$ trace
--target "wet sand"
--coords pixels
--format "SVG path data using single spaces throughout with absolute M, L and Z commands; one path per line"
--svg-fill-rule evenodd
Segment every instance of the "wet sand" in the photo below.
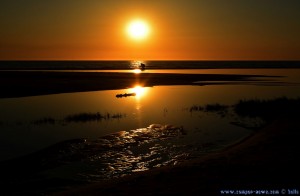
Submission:
M 35 71 L 0 71 L 0 87 L 1 89 L 0 98 L 5 98 L 20 97 L 40 95 L 64 93 L 106 90 L 112 90 L 130 88 L 138 84 L 145 87 L 161 85 L 207 85 L 211 82 L 222 81 L 233 82 L 244 81 L 255 81 L 264 78 L 268 76 L 223 74 L 174 74 L 142 73 L 138 74 L 132 73 L 116 73 L 94 72 L 57 72 Z M 193 82 L 201 82 L 196 84 Z
M 84 142 L 80 139 L 72 141 L 67 141 L 29 156 L 0 163 L 0 170 L 1 174 L 0 183 L 0 194 L 7 195 L 57 195 L 61 196 L 70 195 L 222 195 L 221 190 L 244 191 L 242 190 L 253 191 L 278 191 L 299 190 L 300 186 L 298 173 L 300 164 L 299 157 L 299 144 L 300 132 L 299 115 L 287 116 L 275 120 L 260 130 L 255 131 L 252 135 L 222 150 L 212 153 L 207 154 L 200 158 L 187 160 L 173 166 L 167 166 L 122 177 L 91 184 L 83 184 L 75 180 L 57 178 L 43 179 L 43 172 L 56 167 L 62 163 L 55 158 L 63 145 L 67 146 L 73 143 L 77 143 Z M 71 157 L 75 159 L 78 157 Z
M 295 116 L 276 120 L 265 128 L 256 132 L 242 141 L 231 146 L 219 152 L 213 153 L 198 159 L 188 161 L 176 166 L 159 168 L 158 169 L 144 172 L 118 179 L 114 179 L 62 192 L 56 195 L 222 195 L 221 190 L 244 191 L 276 191 L 280 194 L 288 191 L 300 189 L 299 177 L 297 173 L 299 169 L 299 146 L 300 126 L 298 122 L 300 118 Z

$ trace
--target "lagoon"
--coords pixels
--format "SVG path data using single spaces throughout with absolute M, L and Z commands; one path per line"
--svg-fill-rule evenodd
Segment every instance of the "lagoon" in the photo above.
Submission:
M 295 98 L 300 96 L 299 87 L 300 69 L 210 69 L 208 70 L 181 70 L 181 73 L 205 74 L 209 73 L 220 74 L 247 74 L 273 76 L 280 76 L 282 77 L 255 81 L 233 82 L 223 81 L 214 83 L 210 82 L 209 85 L 204 82 L 187 85 L 161 86 L 130 88 L 117 90 L 109 90 L 86 92 L 67 93 L 15 98 L 0 98 L 1 160 L 7 159 L 24 155 L 65 140 L 80 138 L 94 139 L 117 131 L 138 129 L 154 124 L 181 126 L 191 133 L 201 129 L 204 133 L 221 132 L 228 130 L 234 130 L 235 136 L 231 138 L 225 137 L 221 139 L 216 136 L 216 140 L 225 140 L 227 145 L 237 139 L 245 136 L 250 132 L 229 124 L 234 119 L 226 118 L 221 118 L 217 115 L 208 115 L 203 112 L 190 112 L 191 106 L 217 103 L 231 105 L 242 99 L 270 99 L 283 96 Z M 69 115 L 74 115 L 84 113 L 99 113 L 103 115 L 119 115 L 118 118 L 101 119 L 84 122 L 67 122 L 63 120 Z M 152 73 L 180 73 L 179 70 L 148 70 Z M 137 92 L 136 96 L 116 98 L 116 94 Z M 52 123 L 44 119 L 53 119 Z M 232 135 L 230 132 L 223 135 Z M 202 140 L 206 137 L 199 136 Z M 122 73 L 122 70 L 116 71 Z
M 61 142 L 82 139 L 89 148 L 85 150 L 88 155 L 84 160 L 83 166 L 77 167 L 78 162 L 70 163 L 68 167 L 59 167 L 43 174 L 49 176 L 57 175 L 61 178 L 69 178 L 86 181 L 96 181 L 107 178 L 116 177 L 165 165 L 175 164 L 179 162 L 201 156 L 233 144 L 248 136 L 255 130 L 264 126 L 263 120 L 258 118 L 245 118 L 235 114 L 233 106 L 241 100 L 271 100 L 279 97 L 296 98 L 300 97 L 299 85 L 300 73 L 298 69 L 222 69 L 218 70 L 186 70 L 181 73 L 216 74 L 249 74 L 267 76 L 261 77 L 256 80 L 234 81 L 196 81 L 189 85 L 164 85 L 146 86 L 134 83 L 132 88 L 83 92 L 78 92 L 0 99 L 0 141 L 1 145 L 0 156 L 2 161 L 30 154 L 52 146 Z M 72 143 L 73 148 L 72 152 L 79 152 L 83 143 Z M 91 146 L 100 146 L 104 145 L 106 150 L 100 152 L 91 150 Z M 137 95 L 117 98 L 116 94 L 134 93 Z M 159 70 L 159 73 L 174 73 L 179 70 Z M 59 170 L 70 170 L 68 176 Z M 76 176 L 71 170 L 76 167 Z M 134 143 L 128 138 L 136 138 Z M 122 75 L 122 70 L 117 71 Z M 109 140 L 105 139 L 109 136 Z

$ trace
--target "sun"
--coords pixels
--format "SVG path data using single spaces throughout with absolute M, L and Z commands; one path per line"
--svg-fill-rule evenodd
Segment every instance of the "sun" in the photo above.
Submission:
M 127 32 L 130 37 L 134 39 L 139 40 L 146 38 L 148 36 L 150 29 L 149 31 L 149 26 L 146 21 L 140 20 L 134 20 L 129 23 L 127 27 Z

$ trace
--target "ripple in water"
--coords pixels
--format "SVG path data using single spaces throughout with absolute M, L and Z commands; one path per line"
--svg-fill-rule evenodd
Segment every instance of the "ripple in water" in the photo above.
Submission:
M 200 156 L 207 152 L 213 147 L 210 145 L 192 145 L 184 141 L 187 133 L 183 127 L 168 125 L 153 124 L 145 128 L 127 131 L 122 131 L 104 136 L 96 140 L 91 141 L 86 139 L 75 140 L 60 148 L 59 153 L 50 159 L 56 159 L 55 162 L 64 163 L 60 166 L 42 173 L 49 177 L 69 179 L 87 182 L 96 182 L 105 179 L 120 177 L 137 172 L 144 171 L 159 167 L 170 165 L 175 165 L 185 160 Z M 214 148 L 218 148 L 218 144 L 213 144 Z

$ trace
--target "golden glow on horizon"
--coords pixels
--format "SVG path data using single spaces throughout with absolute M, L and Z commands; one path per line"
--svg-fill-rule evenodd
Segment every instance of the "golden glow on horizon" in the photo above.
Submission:
M 130 37 L 136 40 L 140 40 L 146 38 L 148 35 L 150 31 L 149 26 L 145 21 L 141 20 L 134 20 L 129 23 L 127 27 L 127 32 Z
M 135 69 L 134 68 L 133 73 L 138 74 L 142 72 L 141 69 Z

